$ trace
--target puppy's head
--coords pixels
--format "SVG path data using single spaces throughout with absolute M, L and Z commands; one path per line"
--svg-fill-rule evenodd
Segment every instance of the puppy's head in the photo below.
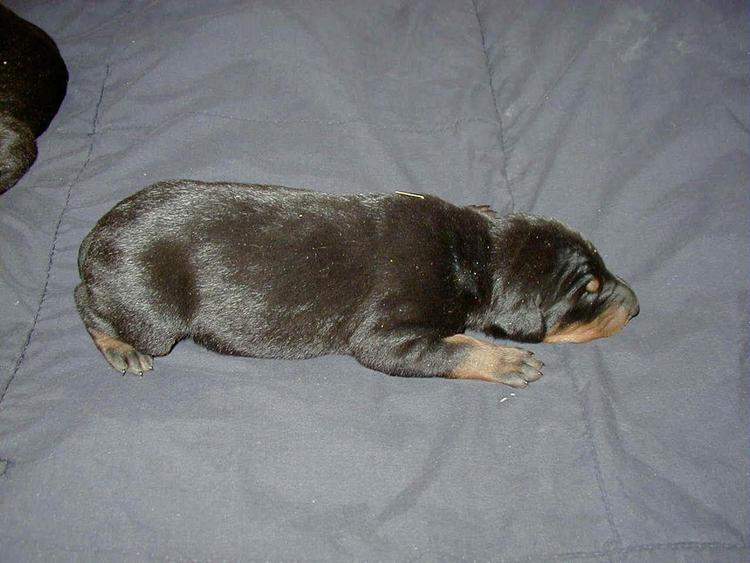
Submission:
M 623 328 L 640 310 L 635 293 L 625 282 L 608 271 L 596 249 L 578 233 L 555 220 L 524 214 L 514 214 L 493 220 L 494 246 L 492 255 L 493 287 L 491 304 L 482 329 L 497 337 L 530 342 L 584 342 L 614 334 Z

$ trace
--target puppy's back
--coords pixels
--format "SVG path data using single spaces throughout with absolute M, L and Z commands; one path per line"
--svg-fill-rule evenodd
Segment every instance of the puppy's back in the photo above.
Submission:
M 188 336 L 212 349 L 243 355 L 295 358 L 346 351 L 355 332 L 374 323 L 415 324 L 434 323 L 435 314 L 441 315 L 440 323 L 460 324 L 465 317 L 456 286 L 457 259 L 467 235 L 466 223 L 475 228 L 485 220 L 473 211 L 457 208 L 435 197 L 415 198 L 392 194 L 330 194 L 272 186 L 184 181 L 158 182 L 123 201 L 101 219 L 82 244 L 79 259 L 81 275 L 90 302 L 112 322 L 117 333 L 143 351 L 155 330 L 142 319 L 160 319 L 159 333 L 171 333 L 177 339 Z

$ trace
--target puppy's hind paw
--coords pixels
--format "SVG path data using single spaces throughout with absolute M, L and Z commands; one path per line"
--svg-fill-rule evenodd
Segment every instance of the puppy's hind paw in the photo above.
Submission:
M 142 377 L 145 372 L 153 369 L 153 359 L 150 355 L 144 354 L 138 351 L 131 345 L 111 336 L 96 330 L 89 330 L 94 342 L 109 364 L 115 369 L 123 374 L 128 373 L 134 374 Z
M 103 353 L 105 357 L 112 367 L 124 374 L 129 373 L 142 377 L 146 371 L 153 369 L 153 360 L 151 356 L 139 352 L 132 348 L 130 350 L 122 351 L 116 351 L 110 350 Z

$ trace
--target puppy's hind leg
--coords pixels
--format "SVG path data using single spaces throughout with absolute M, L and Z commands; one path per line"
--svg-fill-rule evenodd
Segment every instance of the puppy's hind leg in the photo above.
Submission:
M 153 368 L 153 360 L 152 356 L 138 351 L 131 345 L 123 341 L 116 336 L 117 332 L 110 324 L 95 313 L 89 302 L 89 296 L 84 284 L 76 286 L 75 295 L 75 300 L 80 315 L 94 343 L 110 365 L 124 375 L 127 372 L 141 376 Z

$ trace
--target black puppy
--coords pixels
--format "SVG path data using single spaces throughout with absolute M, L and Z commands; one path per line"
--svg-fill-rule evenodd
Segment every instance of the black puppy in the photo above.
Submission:
M 106 214 L 83 241 L 79 255 L 81 282 L 74 294 L 80 315 L 98 348 L 115 369 L 140 374 L 152 368 L 152 356 L 166 355 L 179 340 L 188 337 L 210 349 L 227 354 L 268 358 L 303 358 L 327 354 L 350 354 L 365 366 L 393 375 L 481 379 L 523 388 L 540 377 L 542 364 L 524 349 L 494 345 L 463 334 L 468 328 L 500 338 L 531 342 L 583 341 L 614 334 L 639 312 L 636 296 L 626 284 L 609 272 L 591 244 L 557 221 L 523 214 L 498 217 L 485 206 L 457 207 L 433 196 L 409 194 L 330 194 L 272 186 L 186 181 L 159 182 L 122 201 Z
M 0 5 L 0 194 L 12 187 L 32 165 L 37 155 L 36 138 L 44 132 L 57 111 L 66 93 L 68 77 L 67 69 L 53 40 L 42 30 Z

